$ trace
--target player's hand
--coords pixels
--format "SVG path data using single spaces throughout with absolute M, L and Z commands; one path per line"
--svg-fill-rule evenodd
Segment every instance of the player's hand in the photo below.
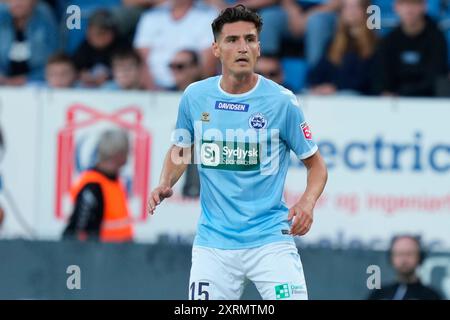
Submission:
M 168 186 L 159 186 L 153 190 L 150 195 L 148 201 L 147 210 L 149 214 L 153 215 L 157 205 L 158 205 L 166 198 L 170 198 L 173 194 L 173 189 Z
M 294 206 L 290 208 L 288 218 L 289 221 L 293 220 L 290 231 L 290 234 L 295 235 L 293 236 L 300 235 L 305 235 L 310 229 L 313 222 L 313 217 L 314 203 L 305 199 L 302 197 Z

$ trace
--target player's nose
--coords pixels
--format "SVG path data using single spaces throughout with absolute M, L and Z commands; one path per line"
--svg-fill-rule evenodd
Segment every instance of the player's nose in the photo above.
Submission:
M 239 53 L 244 53 L 248 52 L 248 43 L 244 40 L 246 39 L 241 39 L 240 38 L 239 43 L 238 49 Z

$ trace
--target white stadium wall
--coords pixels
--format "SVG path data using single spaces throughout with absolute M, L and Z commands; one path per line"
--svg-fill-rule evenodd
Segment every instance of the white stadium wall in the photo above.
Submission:
M 195 231 L 199 210 L 199 201 L 182 199 L 179 182 L 173 198 L 162 203 L 154 217 L 146 216 L 144 207 L 146 195 L 158 182 L 164 156 L 169 146 L 170 136 L 175 124 L 180 94 L 161 94 L 74 90 L 64 91 L 52 91 L 41 89 L 4 89 L 0 90 L 0 124 L 5 140 L 4 154 L 0 163 L 2 186 L 0 193 L 0 203 L 5 209 L 7 215 L 0 233 L 0 238 L 22 238 L 59 239 L 71 207 L 67 192 L 69 186 L 81 171 L 92 162 L 97 135 L 105 127 L 120 126 L 130 130 L 133 148 L 129 163 L 123 172 L 123 178 L 129 188 L 129 203 L 135 219 L 136 242 L 154 242 L 162 235 L 191 239 Z M 402 99 L 343 97 L 324 98 L 299 96 L 299 100 L 317 143 L 329 167 L 328 185 L 315 211 L 315 222 L 309 234 L 299 240 L 306 244 L 327 244 L 334 247 L 359 247 L 384 249 L 393 234 L 409 232 L 421 235 L 425 243 L 434 250 L 450 250 L 450 129 L 448 125 L 450 117 L 450 100 Z M 306 177 L 304 167 L 293 157 L 286 181 L 285 200 L 291 205 L 305 187 Z

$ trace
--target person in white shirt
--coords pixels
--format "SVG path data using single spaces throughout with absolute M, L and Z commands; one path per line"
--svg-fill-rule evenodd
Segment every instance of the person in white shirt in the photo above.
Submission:
M 143 74 L 143 79 L 146 89 L 152 90 L 161 89 L 167 89 L 174 86 L 174 81 L 169 65 L 174 55 L 182 49 L 190 49 L 200 53 L 202 69 L 204 76 L 214 75 L 216 71 L 216 62 L 211 50 L 213 39 L 210 29 L 211 24 L 217 14 L 217 9 L 191 0 L 168 0 L 168 2 L 152 9 L 143 14 L 138 23 L 134 40 L 134 46 L 140 54 L 144 63 Z

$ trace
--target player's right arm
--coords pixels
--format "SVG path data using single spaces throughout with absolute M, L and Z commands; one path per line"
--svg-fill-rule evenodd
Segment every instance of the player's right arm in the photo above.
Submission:
M 164 162 L 159 184 L 151 193 L 148 200 L 148 213 L 153 215 L 157 205 L 158 205 L 166 198 L 172 196 L 173 192 L 172 188 L 183 174 L 185 171 L 190 160 L 191 152 L 191 147 L 184 148 L 176 145 L 172 145 L 166 155 Z
M 182 175 L 191 161 L 193 154 L 193 142 L 194 132 L 190 112 L 188 88 L 186 89 L 181 98 L 176 125 L 171 137 L 172 145 L 166 155 L 164 161 L 159 184 L 150 194 L 148 202 L 148 210 L 149 214 L 153 214 L 157 205 L 159 205 L 163 199 L 170 197 L 173 193 L 172 188 Z

